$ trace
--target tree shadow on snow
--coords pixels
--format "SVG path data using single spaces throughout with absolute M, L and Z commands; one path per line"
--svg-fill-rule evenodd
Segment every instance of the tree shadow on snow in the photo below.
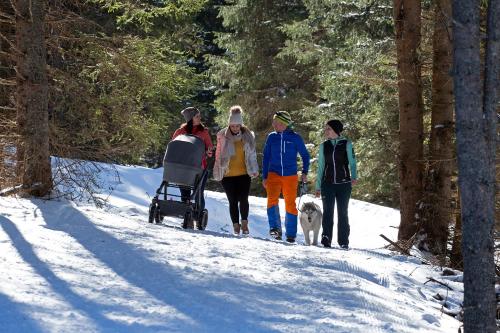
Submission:
M 53 291 L 57 293 L 69 303 L 78 311 L 82 312 L 87 316 L 96 321 L 101 323 L 102 328 L 112 326 L 119 330 L 125 327 L 109 319 L 102 314 L 102 309 L 96 307 L 96 303 L 81 296 L 74 292 L 70 285 L 65 281 L 57 276 L 45 262 L 39 258 L 33 249 L 33 246 L 26 240 L 13 222 L 1 216 L 0 217 L 1 226 L 11 240 L 14 246 L 24 261 L 28 264 L 49 284 Z M 34 306 L 30 304 L 26 306 L 28 310 Z M 29 317 L 29 312 L 24 314 Z M 24 330 L 18 330 L 19 333 Z
M 127 332 L 133 331 L 142 332 L 152 331 L 185 332 L 197 331 L 202 332 L 236 331 L 241 332 L 279 332 L 278 326 L 285 325 L 293 327 L 294 321 L 275 316 L 272 310 L 273 304 L 278 308 L 280 303 L 295 303 L 294 296 L 285 289 L 278 289 L 274 287 L 265 287 L 231 276 L 206 276 L 207 281 L 195 281 L 186 277 L 190 273 L 166 263 L 158 263 L 150 259 L 147 251 L 126 243 L 99 229 L 83 214 L 68 202 L 52 202 L 31 200 L 40 209 L 48 228 L 66 233 L 115 273 L 132 285 L 146 292 L 152 297 L 177 310 L 175 317 L 159 322 L 153 327 L 147 324 L 135 324 L 127 329 L 118 321 L 112 322 L 101 314 L 104 309 L 117 312 L 124 310 L 118 304 L 113 308 L 104 307 L 99 304 L 89 304 L 89 300 L 78 302 L 94 320 L 112 331 Z M 65 286 L 59 288 L 62 295 L 73 295 Z M 55 276 L 48 268 L 43 268 L 44 276 Z M 263 299 L 259 299 L 259 293 L 267 296 Z M 272 296 L 274 301 L 269 302 L 268 293 Z M 203 288 L 208 284 L 211 288 Z M 134 316 L 130 313 L 123 315 Z
M 30 316 L 30 305 L 20 303 L 13 300 L 5 294 L 0 293 L 0 331 L 3 333 L 34 332 L 41 330 L 38 324 Z M 8 220 L 1 216 L 0 217 L 0 226 L 6 224 Z

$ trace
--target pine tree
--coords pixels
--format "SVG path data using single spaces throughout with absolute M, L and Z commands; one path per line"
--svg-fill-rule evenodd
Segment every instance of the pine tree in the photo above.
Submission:
M 493 232 L 495 221 L 495 173 L 497 130 L 497 110 L 499 97 L 500 71 L 500 1 L 492 0 L 488 3 L 485 58 L 482 66 L 480 46 L 480 3 L 463 0 L 453 0 L 453 32 L 454 40 L 453 47 L 457 150 L 463 238 L 462 245 L 464 264 L 464 332 L 479 332 L 492 333 L 496 331 L 495 312 L 496 305 L 495 294 L 495 276 Z
M 242 106 L 246 113 L 246 122 L 257 134 L 269 131 L 272 115 L 279 110 L 286 110 L 292 113 L 296 123 L 300 126 L 302 118 L 299 111 L 308 101 L 314 98 L 315 84 L 311 69 L 296 63 L 295 59 L 280 53 L 285 46 L 286 36 L 282 29 L 288 23 L 305 17 L 307 13 L 301 1 L 292 0 L 286 1 L 278 1 L 258 0 L 254 1 L 236 0 L 220 7 L 220 12 L 226 32 L 218 33 L 216 41 L 220 47 L 226 50 L 224 56 L 218 57 L 210 57 L 210 75 L 220 87 L 217 96 L 216 104 L 220 115 L 219 119 L 221 124 L 225 124 L 227 120 L 227 111 L 231 105 L 238 104 Z M 257 135 L 259 141 L 263 141 L 264 135 Z
M 120 1 L 95 0 L 84 2 L 59 1 L 46 3 L 45 36 L 41 36 L 47 44 L 47 65 L 42 67 L 47 70 L 48 101 L 40 101 L 40 106 L 48 107 L 50 146 L 50 155 L 81 160 L 138 163 L 149 162 L 148 156 L 162 154 L 173 129 L 181 122 L 180 110 L 195 96 L 201 81 L 200 76 L 187 64 L 191 53 L 195 53 L 200 44 L 194 18 L 205 4 L 204 0 L 183 1 L 175 4 L 169 1 L 140 2 L 124 0 Z M 9 18 L 14 16 L 14 10 L 11 4 L 2 3 L 0 7 L 2 15 L 1 26 L 0 59 L 5 66 L 0 69 L 2 89 L 6 94 L 0 97 L 2 112 L 0 127 L 4 129 L 19 128 L 21 136 L 29 132 L 24 115 L 20 112 L 18 119 L 12 111 L 15 90 L 5 84 L 11 84 L 15 66 L 10 60 L 18 55 L 13 38 L 16 28 Z M 0 137 L 0 155 L 2 162 L 0 172 L 2 186 L 13 184 L 12 177 L 12 133 L 4 132 L 5 137 Z M 53 178 L 69 173 L 74 176 L 66 178 L 74 182 L 82 176 L 82 168 L 74 167 L 70 170 L 62 171 L 58 165 Z M 20 162 L 17 166 L 24 170 L 26 154 L 23 149 L 30 146 L 22 145 L 17 150 Z M 85 177 L 95 177 L 97 169 L 92 169 Z M 68 184 L 67 188 L 77 188 L 72 184 Z M 86 183 L 96 184 L 92 180 Z M 23 89 L 19 84 L 18 91 Z
M 443 254 L 447 252 L 448 230 L 449 226 L 452 222 L 452 188 L 451 179 L 454 166 L 454 157 L 453 137 L 454 125 L 453 102 L 453 81 L 451 76 L 452 58 L 451 0 L 439 0 L 434 5 L 434 29 L 432 41 L 433 51 L 431 125 L 429 145 L 429 157 L 425 188 L 426 192 L 424 198 L 425 204 L 420 211 L 422 217 L 422 228 L 426 235 L 425 248 L 437 254 Z
M 23 189 L 28 195 L 43 196 L 52 189 L 52 178 L 49 148 L 48 99 L 48 87 L 46 67 L 46 53 L 44 27 L 44 19 L 45 13 L 44 2 L 40 0 L 18 0 L 13 3 L 16 15 L 16 91 L 17 125 L 20 139 L 17 148 L 18 177 L 22 180 Z
M 399 201 L 397 169 L 397 162 L 394 158 L 398 153 L 398 129 L 396 72 L 393 65 L 396 61 L 394 49 L 394 31 L 390 0 L 364 1 L 353 0 L 349 1 L 304 1 L 308 14 L 306 19 L 289 24 L 284 28 L 287 35 L 286 47 L 283 52 L 294 58 L 302 65 L 314 68 L 313 72 L 318 85 L 317 92 L 319 99 L 313 106 L 303 109 L 311 129 L 309 140 L 318 143 L 324 140 L 323 128 L 326 121 L 333 118 L 339 118 L 345 125 L 344 134 L 354 141 L 358 165 L 360 180 L 353 189 L 353 195 L 374 202 L 397 206 Z M 317 150 L 312 149 L 314 155 Z
M 410 240 L 416 233 L 419 221 L 417 206 L 423 195 L 423 107 L 421 73 L 421 63 L 419 57 L 419 49 L 421 41 L 421 5 L 420 0 L 394 0 L 394 18 L 396 30 L 396 40 L 398 71 L 399 103 L 399 113 L 400 177 L 400 203 L 401 219 L 398 236 L 398 240 Z
M 14 69 L 15 61 L 9 50 L 15 46 L 15 14 L 11 3 L 4 2 L 0 2 L 0 14 L 2 18 L 0 21 L 0 162 L 0 188 L 9 188 L 19 183 L 16 180 L 16 171 L 13 165 L 16 159 L 16 149 L 17 133 L 15 123 L 16 115 L 16 111 L 14 95 L 15 95 L 16 74 Z

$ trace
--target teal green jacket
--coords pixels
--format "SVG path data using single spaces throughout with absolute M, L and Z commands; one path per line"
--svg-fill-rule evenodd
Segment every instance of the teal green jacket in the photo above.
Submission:
M 340 140 L 346 140 L 347 142 L 346 148 L 349 165 L 351 180 L 357 180 L 357 171 L 355 155 L 351 141 L 345 137 L 340 136 L 335 139 L 331 139 L 329 140 L 334 147 Z M 325 166 L 324 145 L 326 141 L 321 144 L 319 148 L 317 162 L 318 160 L 318 165 L 316 181 L 316 190 L 320 192 L 324 173 Z

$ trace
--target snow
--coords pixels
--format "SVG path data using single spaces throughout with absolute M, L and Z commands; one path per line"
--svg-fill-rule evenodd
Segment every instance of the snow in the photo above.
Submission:
M 265 198 L 252 197 L 250 201 L 250 237 L 237 237 L 232 235 L 227 201 L 224 193 L 206 191 L 206 203 L 210 214 L 207 231 L 181 230 L 179 218 L 166 218 L 162 224 L 147 224 L 147 213 L 151 197 L 161 181 L 163 169 L 116 166 L 120 179 L 110 176 L 104 181 L 114 187 L 107 206 L 100 209 L 90 205 L 63 200 L 44 200 L 9 197 L 0 198 L 0 332 L 323 332 L 456 332 L 462 323 L 442 311 L 444 303 L 448 312 L 458 312 L 463 298 L 463 287 L 460 276 L 441 276 L 441 268 L 422 264 L 418 258 L 399 255 L 384 248 L 385 243 L 379 233 L 396 240 L 399 211 L 356 200 L 350 201 L 351 248 L 348 252 L 338 248 L 326 249 L 319 246 L 305 246 L 300 226 L 296 245 L 271 240 L 268 235 Z M 430 276 L 449 285 L 452 290 L 429 280 Z M 317 200 L 305 196 L 303 200 Z

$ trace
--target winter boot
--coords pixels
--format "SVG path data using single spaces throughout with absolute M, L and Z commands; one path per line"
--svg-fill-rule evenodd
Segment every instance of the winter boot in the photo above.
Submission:
M 249 220 L 241 220 L 241 230 L 243 235 L 247 235 L 249 234 L 248 221 Z
M 282 238 L 282 231 L 280 229 L 276 228 L 271 228 L 270 231 L 270 235 L 276 239 L 277 240 L 281 240 Z
M 328 236 L 324 235 L 322 237 L 321 243 L 324 247 L 329 248 L 331 247 L 331 243 Z
M 289 243 L 295 243 L 295 237 L 287 236 L 286 241 Z
M 239 236 L 240 232 L 240 224 L 238 223 L 234 223 L 233 226 L 234 234 L 235 236 Z

